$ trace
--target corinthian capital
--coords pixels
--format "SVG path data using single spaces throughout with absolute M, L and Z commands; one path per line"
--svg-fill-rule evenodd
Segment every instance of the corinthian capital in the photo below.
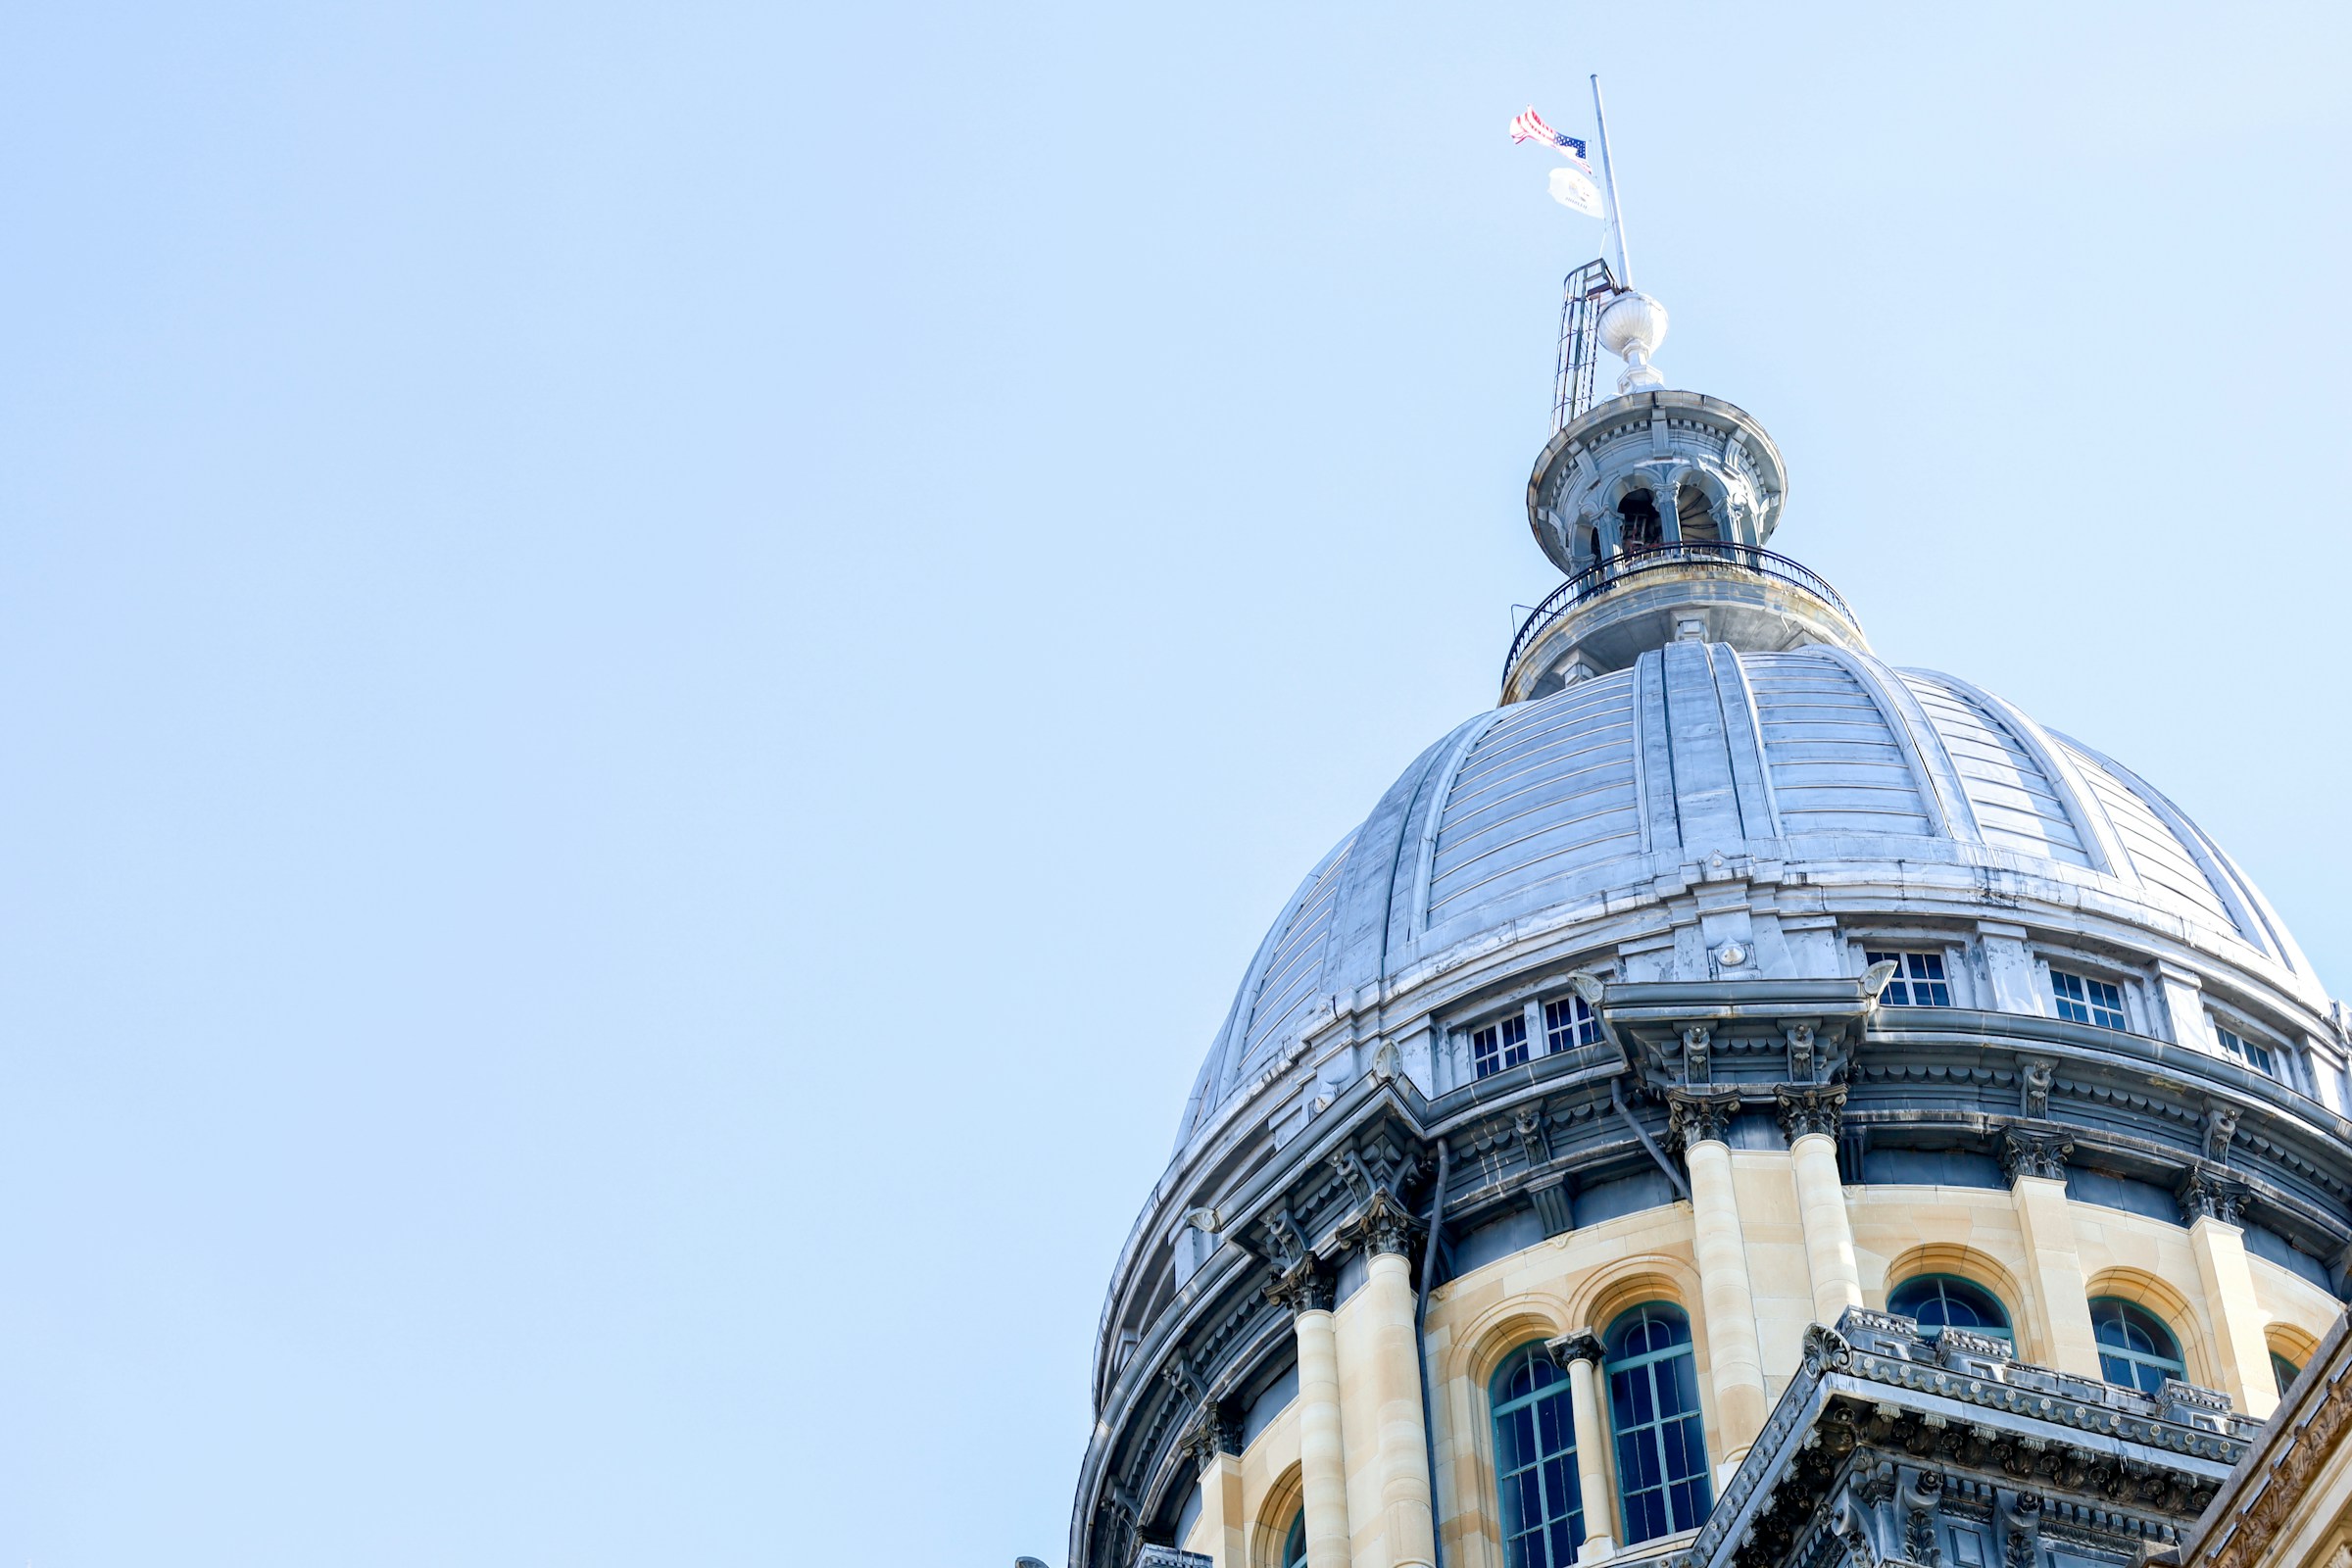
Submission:
M 1575 1361 L 1586 1361 L 1597 1367 L 1603 1360 L 1603 1347 L 1597 1336 L 1588 1329 L 1575 1332 L 1546 1342 L 1545 1348 L 1557 1365 L 1566 1370 Z
M 1734 1089 L 1669 1090 L 1670 1127 L 1673 1137 L 1685 1147 L 1703 1142 L 1723 1142 L 1727 1139 L 1729 1124 L 1740 1108 L 1740 1093 Z
M 1787 1137 L 1792 1144 L 1798 1137 L 1819 1133 L 1835 1139 L 1840 1128 L 1846 1090 L 1843 1086 L 1780 1086 L 1776 1091 L 1779 1117 Z
M 2012 1128 L 2005 1132 L 2000 1156 L 2005 1178 L 2013 1186 L 2022 1177 L 2031 1176 L 2051 1179 L 2065 1179 L 2066 1163 L 2075 1147 L 2072 1138 L 2062 1134 L 2026 1133 Z
M 1330 1269 L 1318 1258 L 1309 1253 L 1279 1273 L 1264 1293 L 1269 1299 L 1287 1308 L 1295 1316 L 1313 1309 L 1327 1311 L 1332 1308 L 1336 1282 Z

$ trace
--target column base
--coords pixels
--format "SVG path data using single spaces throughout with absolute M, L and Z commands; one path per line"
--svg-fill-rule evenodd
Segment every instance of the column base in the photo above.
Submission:
M 1615 1554 L 1616 1547 L 1612 1539 L 1605 1536 L 1589 1536 L 1577 1551 L 1576 1563 L 1583 1564 L 1605 1561 Z

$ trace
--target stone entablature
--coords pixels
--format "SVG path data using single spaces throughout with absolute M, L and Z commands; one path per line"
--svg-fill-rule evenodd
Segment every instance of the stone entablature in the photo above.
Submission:
M 2340 1318 L 2321 1343 L 2278 1409 L 2219 1490 L 2203 1516 L 2174 1551 L 2162 1555 L 2150 1568 L 2339 1568 L 2352 1554 L 2352 1317 Z
M 1976 1533 L 1977 1562 L 2031 1568 L 2050 1561 L 2045 1534 L 2124 1562 L 2176 1539 L 2205 1506 L 2259 1426 L 2210 1392 L 2175 1382 L 2154 1398 L 2091 1380 L 2016 1362 L 2002 1342 L 1953 1329 L 1928 1340 L 1909 1318 L 1856 1309 L 1805 1335 L 1802 1366 L 1690 1546 L 1660 1559 L 1671 1568 L 1767 1568 L 1834 1563 L 1845 1568 L 1970 1561 L 1969 1550 L 1952 1550 L 1954 1531 Z

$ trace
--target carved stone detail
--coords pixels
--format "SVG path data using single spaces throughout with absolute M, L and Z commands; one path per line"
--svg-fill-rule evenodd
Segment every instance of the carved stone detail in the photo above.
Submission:
M 1792 1082 L 1799 1084 L 1813 1084 L 1816 1080 L 1816 1034 L 1814 1026 L 1806 1023 L 1786 1027 L 1785 1034 L 1788 1049 L 1789 1076 Z
M 1374 1254 L 1391 1253 L 1412 1258 L 1415 1237 L 1424 1227 L 1387 1189 L 1378 1189 L 1370 1197 L 1356 1214 L 1341 1226 L 1337 1234 L 1342 1245 L 1361 1248 Z
M 1288 1207 L 1279 1207 L 1259 1222 L 1264 1254 L 1280 1273 L 1289 1271 L 1309 1255 L 1307 1241 Z
M 1839 1132 L 1847 1090 L 1843 1087 L 1805 1087 L 1780 1086 L 1775 1090 L 1781 1123 L 1789 1142 L 1810 1134 L 1822 1134 L 1835 1139 Z
M 2204 1157 L 2218 1163 L 2227 1163 L 2240 1113 L 2235 1107 L 2216 1104 L 2208 1107 L 2204 1123 Z
M 2005 1179 L 2013 1186 L 2021 1177 L 2030 1176 L 2064 1180 L 2067 1161 L 2076 1148 L 2073 1139 L 2065 1134 L 2027 1132 L 2012 1128 L 2004 1131 L 2000 1157 Z
M 2251 1191 L 2246 1183 L 2225 1174 L 2211 1165 L 2199 1164 L 2191 1169 L 2176 1193 L 2183 1224 L 2192 1224 L 2203 1218 L 2211 1218 L 2234 1226 L 2242 1223 L 2241 1216 Z
M 1225 1401 L 1204 1398 L 1181 1442 L 1183 1450 L 1204 1466 L 1220 1454 L 1240 1455 L 1243 1445 L 1243 1427 L 1240 1412 Z
M 1575 1361 L 1583 1360 L 1598 1367 L 1604 1358 L 1604 1348 L 1597 1336 L 1588 1328 L 1547 1341 L 1544 1348 L 1556 1364 L 1565 1370 Z
M 1726 1141 L 1730 1122 L 1740 1109 L 1740 1099 L 1739 1091 L 1732 1089 L 1669 1090 L 1670 1129 L 1672 1138 L 1685 1148 L 1697 1143 Z
M 1711 1082 L 1711 1032 L 1705 1025 L 1686 1026 L 1681 1032 L 1686 1082 L 1694 1086 Z
M 1267 1298 L 1286 1308 L 1295 1316 L 1312 1310 L 1332 1310 L 1337 1280 L 1326 1264 L 1310 1254 L 1279 1273 L 1265 1293 Z
M 2050 1058 L 2036 1057 L 2023 1057 L 2019 1060 L 2021 1092 L 2021 1113 L 2028 1118 L 2038 1120 L 2047 1119 L 2049 1096 L 2054 1085 L 2056 1062 Z
M 1544 1131 L 1546 1116 L 1541 1106 L 1527 1106 L 1518 1110 L 1514 1118 L 1514 1130 L 1529 1167 L 1540 1167 L 1550 1162 L 1550 1152 Z
M 2264 1560 L 2280 1530 L 2304 1518 L 2308 1510 L 2307 1493 L 2335 1454 L 2352 1420 L 2352 1379 L 2338 1379 L 2315 1406 L 2306 1399 L 2307 1417 L 2296 1431 L 2293 1443 L 2262 1478 L 2262 1490 L 2250 1507 L 2235 1515 L 2235 1526 L 2218 1552 L 2206 1560 L 2207 1568 L 2239 1568 Z

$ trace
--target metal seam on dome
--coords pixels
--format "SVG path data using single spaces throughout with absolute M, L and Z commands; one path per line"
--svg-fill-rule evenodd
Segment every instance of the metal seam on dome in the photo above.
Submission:
M 1432 780 L 1436 787 L 1428 792 L 1429 807 L 1414 840 L 1414 883 L 1407 910 L 1406 941 L 1415 941 L 1428 928 L 1427 911 L 1433 884 L 1436 854 L 1456 776 L 1477 745 L 1491 732 L 1509 710 L 1491 710 L 1485 723 L 1466 728 L 1460 742 Z M 1388 949 L 1384 927 L 1382 969 L 1385 984 Z M 1393 888 L 1390 918 L 1393 924 L 1395 907 Z M 1400 833 L 1399 859 L 1403 849 Z
M 2120 878 L 2124 873 L 2115 858 L 2120 848 L 2111 823 L 2090 796 L 2087 784 L 2073 767 L 2049 732 L 2012 704 L 1984 689 L 1941 671 L 1920 669 L 1919 675 L 1967 699 L 2001 720 L 2004 727 L 2033 757 L 2061 799 L 2082 842 L 2082 849 L 2093 871 Z
M 2070 744 L 2088 755 L 2146 806 L 2188 858 L 2223 905 L 2226 914 L 2248 942 L 2275 958 L 2278 956 L 2235 886 L 2235 881 L 2217 861 L 2201 828 L 2163 794 L 2131 769 L 2088 747 L 2069 740 Z
M 1785 836 L 1785 825 L 1763 739 L 1762 718 L 1743 659 L 1727 645 L 1723 664 L 1715 669 L 1718 698 L 1728 732 L 1736 706 L 1725 691 L 1726 671 L 1737 699 L 1736 710 L 1740 714 L 1746 759 L 1753 774 L 1753 785 L 1764 814 L 1765 838 L 1777 841 Z M 1742 755 L 1740 746 L 1731 747 L 1736 780 Z

